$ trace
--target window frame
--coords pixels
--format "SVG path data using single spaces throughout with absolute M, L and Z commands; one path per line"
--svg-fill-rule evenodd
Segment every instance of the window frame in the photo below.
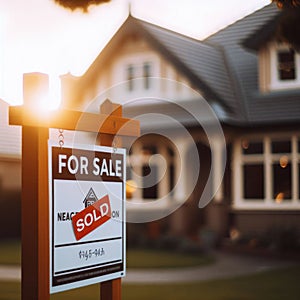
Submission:
M 255 135 L 248 135 L 238 139 L 234 143 L 234 148 L 232 160 L 233 172 L 232 176 L 233 192 L 233 202 L 232 204 L 234 209 L 259 209 L 282 210 L 300 209 L 300 185 L 299 181 L 300 173 L 300 149 L 298 149 L 298 143 L 300 143 L 300 133 L 296 133 L 292 135 L 280 134 L 282 135 L 263 135 L 259 136 Z M 244 165 L 255 164 L 259 163 L 263 163 L 264 169 L 264 199 L 249 199 L 244 198 L 244 180 L 243 171 Z M 274 175 L 273 170 L 273 165 L 279 162 L 279 161 L 282 156 L 286 156 L 291 169 L 291 199 L 285 199 L 282 201 L 277 201 L 274 195 L 273 186 Z M 247 139 L 250 141 L 256 142 L 263 141 L 263 154 L 243 154 L 242 146 L 241 146 L 243 139 Z M 287 140 L 291 141 L 291 153 L 272 153 L 272 148 L 271 146 L 273 141 L 287 141 Z
M 156 78 L 160 76 L 161 72 L 161 59 L 155 53 L 149 52 L 141 53 L 130 54 L 120 58 L 114 65 L 113 70 L 113 76 L 114 80 L 119 81 L 126 82 L 126 85 L 123 91 L 129 95 L 134 95 L 142 92 L 147 94 L 159 90 L 159 85 L 151 78 Z
M 275 42 L 271 44 L 270 49 L 270 77 L 271 75 L 270 90 L 274 90 L 295 89 L 300 87 L 300 55 L 295 50 L 295 79 L 287 80 L 281 80 L 279 77 L 279 72 L 278 63 L 279 65 L 278 57 L 278 53 L 281 51 L 288 50 L 291 48 L 289 45 L 282 43 L 275 43 Z
M 135 66 L 134 68 L 133 64 L 128 64 L 126 67 L 126 79 L 128 83 L 127 88 L 129 92 L 132 92 L 134 90 L 134 86 L 133 82 L 134 84 L 135 72 Z
M 145 192 L 143 188 L 140 188 L 135 191 L 132 198 L 130 199 L 132 203 L 136 202 L 138 203 L 143 202 L 148 203 L 152 201 L 156 201 L 167 196 L 170 200 L 174 198 L 174 191 L 175 185 L 171 183 L 176 181 L 176 179 L 170 177 L 175 176 L 175 162 L 176 158 L 173 150 L 171 145 L 160 145 L 159 142 L 155 143 L 151 138 L 148 142 L 142 141 L 137 144 L 131 151 L 130 155 L 127 155 L 127 167 L 131 168 L 130 172 L 131 176 L 130 178 L 136 182 L 138 186 L 143 186 L 143 168 L 148 167 L 151 158 L 151 166 L 155 167 L 158 182 L 155 185 L 157 196 L 156 198 L 143 198 L 144 192 Z M 159 155 L 163 156 L 167 165 L 167 173 L 165 170 L 159 159 L 154 155 Z M 156 147 L 156 151 L 153 153 L 149 153 L 144 149 Z M 173 156 L 169 153 L 168 149 L 172 149 L 173 152 Z M 174 175 L 171 170 L 172 166 Z M 150 189 L 153 187 L 149 187 Z
M 152 69 L 152 63 L 148 61 L 145 61 L 143 64 L 142 69 L 143 75 L 142 73 L 143 79 L 143 87 L 146 91 L 147 90 L 151 89 L 151 85 Z

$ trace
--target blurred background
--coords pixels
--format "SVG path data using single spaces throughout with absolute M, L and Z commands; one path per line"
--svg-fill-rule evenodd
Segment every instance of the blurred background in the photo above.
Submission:
M 42 109 L 64 108 L 97 113 L 101 104 L 108 99 L 123 106 L 123 115 L 141 121 L 141 137 L 135 140 L 123 139 L 123 145 L 127 150 L 127 223 L 128 275 L 123 281 L 123 299 L 187 299 L 283 299 L 299 299 L 300 203 L 300 101 L 299 1 L 250 1 L 243 3 L 239 1 L 121 1 L 113 0 L 97 5 L 77 4 L 82 7 L 63 7 L 65 1 L 37 1 L 23 2 L 15 0 L 0 5 L 0 212 L 0 299 L 20 299 L 21 189 L 21 128 L 8 125 L 8 107 L 23 102 L 23 82 L 33 86 L 41 84 L 46 77 L 38 72 L 49 74 L 49 95 L 42 89 L 37 97 Z M 55 295 L 50 299 L 94 299 L 100 288 L 92 286 Z M 90 134 L 80 134 L 64 131 L 65 142 L 96 144 L 97 136 Z M 58 132 L 51 129 L 50 139 L 57 140 Z

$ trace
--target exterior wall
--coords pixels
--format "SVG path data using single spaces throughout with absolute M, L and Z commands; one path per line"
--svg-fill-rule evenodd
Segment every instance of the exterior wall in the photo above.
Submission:
M 15 159 L 2 157 L 1 159 L 0 157 L 0 181 L 1 189 L 7 191 L 17 191 L 21 190 L 21 160 L 16 158 Z
M 172 65 L 146 42 L 144 39 L 137 36 L 133 36 L 125 39 L 116 52 L 111 55 L 110 60 L 105 63 L 84 89 L 83 99 L 84 107 L 94 101 L 94 104 L 90 106 L 91 110 L 98 111 L 97 107 L 107 98 L 116 103 L 124 104 L 134 99 L 144 98 L 148 96 L 153 97 L 170 98 L 178 100 L 187 99 L 192 99 L 196 95 L 183 87 L 190 85 L 188 81 L 184 76 L 180 75 Z M 143 88 L 143 75 L 142 68 L 144 63 L 150 63 L 151 67 L 150 82 L 150 87 L 147 89 Z M 130 92 L 128 89 L 128 77 L 127 70 L 130 65 L 134 67 L 137 71 L 134 77 L 134 88 Z
M 299 222 L 300 215 L 300 211 L 255 211 L 233 211 L 231 217 L 231 226 L 235 228 L 244 236 L 251 235 L 251 234 L 258 235 L 264 234 L 271 230 L 283 230 L 287 229 L 296 230 L 300 233 L 300 220 Z
M 100 104 L 107 98 L 114 102 L 125 104 L 132 99 L 137 99 L 154 96 L 161 99 L 170 98 L 175 101 L 190 100 L 195 97 L 195 92 L 183 86 L 191 86 L 185 77 L 178 73 L 171 63 L 164 58 L 141 38 L 135 36 L 126 38 L 117 51 L 103 66 L 86 89 L 84 98 L 85 104 L 89 103 L 91 99 L 99 98 L 89 107 L 89 111 L 97 111 Z M 187 201 L 186 196 L 186 187 L 190 182 L 191 173 L 187 164 L 182 165 L 182 160 L 189 161 L 187 139 L 183 136 L 179 136 L 175 131 L 169 135 L 173 137 L 175 144 L 180 147 L 179 152 L 174 151 L 175 156 L 172 158 L 175 170 L 175 179 L 182 175 L 182 181 L 175 188 L 171 194 L 169 188 L 170 176 L 170 172 L 165 172 L 158 185 L 158 200 L 167 195 L 170 205 L 175 201 L 179 203 L 185 202 L 182 207 L 178 209 L 168 217 L 155 224 L 160 227 L 160 231 L 168 226 L 167 230 L 179 235 L 184 234 L 195 235 L 206 222 L 204 209 L 199 209 L 198 204 L 205 179 L 201 178 L 201 183 L 199 182 L 194 192 Z M 147 157 L 140 157 L 143 152 L 143 146 L 148 145 L 156 145 L 159 154 L 165 158 L 168 166 L 170 162 L 167 153 L 167 147 L 173 147 L 162 138 L 148 136 L 146 139 L 136 142 L 132 150 L 131 161 L 138 161 L 138 164 L 132 166 L 136 175 L 133 175 L 133 179 L 141 186 L 140 179 L 143 161 L 147 162 Z M 128 89 L 127 76 L 126 72 L 129 65 L 139 68 L 138 76 L 142 77 L 141 68 L 145 62 L 151 63 L 151 77 L 155 78 L 149 89 L 143 89 L 143 84 L 142 80 L 134 82 L 134 89 L 130 91 Z M 147 214 L 147 209 L 148 205 L 143 205 L 143 201 L 148 204 L 151 199 L 143 200 L 143 194 L 141 189 L 137 189 L 133 194 L 131 199 L 128 203 L 127 211 L 129 219 L 137 213 L 140 217 Z M 223 231 L 224 224 L 215 224 L 210 224 L 213 230 L 224 232 Z M 204 135 L 196 131 L 194 133 L 196 140 L 200 142 Z M 204 173 L 209 172 L 210 166 L 201 167 Z M 158 164 L 158 173 L 161 174 L 161 170 L 163 166 Z M 166 208 L 158 205 L 156 209 L 163 210 Z M 218 216 L 224 212 L 218 211 Z M 202 159 L 209 164 L 209 160 Z M 155 163 L 155 159 L 151 162 Z
M 16 126 L 8 126 L 8 104 L 0 99 L 0 237 L 16 237 L 20 235 L 20 226 L 21 218 L 20 214 L 21 200 L 21 128 Z
M 0 238 L 7 238 L 18 237 L 20 236 L 21 216 L 21 163 L 20 159 L 16 159 L 0 158 Z
M 2 156 L 3 157 L 16 158 L 20 158 L 21 154 L 21 128 L 18 126 L 9 126 L 8 113 L 9 104 L 0 99 L 0 155 L 0 160 Z
M 287 210 L 300 210 L 299 175 L 299 164 L 300 150 L 298 146 L 300 144 L 299 139 L 300 134 L 299 131 L 278 131 L 277 133 L 273 132 L 246 134 L 235 139 L 232 157 L 232 164 L 233 174 L 232 178 L 233 188 L 233 201 L 232 205 L 234 209 L 239 210 Z M 245 196 L 244 186 L 246 178 L 244 179 L 243 168 L 245 166 L 261 165 L 262 179 L 263 179 L 261 196 L 257 195 L 253 197 L 249 197 Z M 277 191 L 278 178 L 276 179 L 275 171 L 276 166 L 281 167 L 282 170 L 289 170 L 289 185 L 288 183 L 289 193 L 283 190 Z M 243 154 L 244 147 L 250 147 L 251 143 L 261 143 L 261 148 L 260 153 L 248 154 Z M 283 152 L 272 151 L 272 144 L 280 142 L 288 142 L 290 150 Z M 284 191 L 287 195 L 283 195 Z M 283 176 L 280 181 L 283 181 Z M 258 177 L 260 174 L 256 174 Z
M 299 182 L 300 166 L 299 162 L 300 152 L 299 131 L 287 130 L 278 130 L 275 134 L 274 130 L 267 132 L 245 134 L 237 138 L 234 143 L 232 158 L 232 168 L 233 200 L 230 212 L 229 226 L 233 229 L 237 230 L 242 236 L 257 235 L 261 235 L 265 234 L 271 230 L 279 231 L 288 230 L 296 230 L 300 233 L 300 205 Z M 243 169 L 243 165 L 254 165 L 261 164 L 263 172 L 263 185 L 264 193 L 262 198 L 248 199 L 245 195 L 244 184 L 247 179 Z M 276 190 L 285 179 L 285 175 L 281 175 L 279 184 L 274 178 L 276 177 L 275 172 L 276 168 L 280 170 L 286 170 L 287 165 L 289 168 L 289 183 L 290 191 L 287 197 L 283 196 L 277 198 L 276 194 L 281 194 Z M 251 142 L 261 142 L 263 151 L 259 153 L 243 155 L 241 149 L 246 146 L 244 144 L 247 140 L 247 146 L 251 147 Z M 281 142 L 282 141 L 290 143 L 290 150 L 283 153 L 274 151 L 272 142 Z M 284 164 L 280 161 L 284 158 Z M 260 174 L 254 175 L 258 178 Z
M 185 84 L 190 86 L 189 82 L 162 56 L 143 39 L 137 36 L 131 36 L 124 38 L 120 46 L 104 64 L 93 77 L 84 90 L 83 100 L 85 105 L 96 99 L 89 110 L 97 112 L 101 102 L 108 98 L 114 102 L 125 104 L 134 99 L 146 98 L 154 95 L 161 98 L 171 98 L 176 100 L 191 99 L 194 94 L 181 87 Z M 231 199 L 231 194 L 224 195 L 223 184 L 215 198 L 205 209 L 200 210 L 198 206 L 199 196 L 203 189 L 202 182 L 199 181 L 193 193 L 180 209 L 175 212 L 168 218 L 168 222 L 173 231 L 179 234 L 183 233 L 194 234 L 202 227 L 208 227 L 222 236 L 228 234 L 229 222 L 229 202 L 225 198 Z M 240 208 L 241 188 L 236 182 L 241 178 L 239 161 L 240 157 L 236 152 L 237 144 L 235 144 L 232 157 L 227 163 L 233 170 L 232 176 L 226 186 L 230 185 L 231 178 L 234 183 L 232 190 L 234 196 L 232 218 L 235 225 L 240 226 L 245 230 L 250 219 L 243 214 L 249 207 Z M 267 47 L 259 52 L 259 84 L 262 92 L 268 92 L 270 88 L 271 74 L 271 58 L 270 51 Z M 142 67 L 145 62 L 151 63 L 151 77 L 160 78 L 165 80 L 158 80 L 148 89 L 143 89 L 142 79 L 143 79 Z M 189 171 L 187 166 L 182 171 L 186 183 L 175 189 L 173 197 L 178 201 L 184 202 L 186 197 L 185 190 L 189 182 Z M 140 80 L 135 82 L 134 89 L 128 90 L 128 65 L 135 67 L 139 70 L 135 78 L 140 76 Z M 162 181 L 157 197 L 161 197 L 168 192 L 166 188 L 168 179 L 166 175 Z M 131 201 L 143 201 L 142 192 L 138 190 Z M 182 150 L 187 146 L 184 137 L 175 137 L 182 144 Z M 200 143 L 204 141 L 199 129 L 195 140 Z M 217 143 L 209 150 L 221 153 Z M 216 179 L 220 172 L 219 166 L 213 171 Z M 182 152 L 185 160 L 188 163 L 188 152 Z M 179 158 L 175 157 L 175 166 L 180 167 Z M 136 152 L 140 154 L 142 146 L 137 146 Z M 265 211 L 266 207 L 262 204 L 261 211 Z M 160 148 L 159 153 L 163 154 L 165 150 Z M 205 166 L 206 172 L 209 170 L 209 166 Z M 129 213 L 136 213 L 135 211 L 131 211 L 129 206 Z M 253 225 L 249 223 L 249 229 Z M 257 207 L 253 206 L 254 212 Z M 290 210 L 289 206 L 286 211 Z
M 182 172 L 185 174 L 187 187 L 191 178 L 197 176 L 197 183 L 188 199 L 183 198 L 186 200 L 181 207 L 170 216 L 170 229 L 174 234 L 181 235 L 188 235 L 192 237 L 199 237 L 203 239 L 209 238 L 213 244 L 229 234 L 229 217 L 231 192 L 230 187 L 230 167 L 226 167 L 224 178 L 221 185 L 211 201 L 204 207 L 200 208 L 198 204 L 208 179 L 209 172 L 212 171 L 213 176 L 209 186 L 214 189 L 214 182 L 218 181 L 220 174 L 217 173 L 220 171 L 219 164 L 216 169 L 211 170 L 212 166 L 211 161 L 212 158 L 211 153 L 215 150 L 215 159 L 219 157 L 218 153 L 223 153 L 217 142 L 213 145 L 209 145 L 206 137 L 200 128 L 192 130 L 192 135 L 197 145 L 200 164 L 200 174 L 194 172 L 193 163 L 190 159 L 189 151 L 179 151 L 184 160 Z M 227 166 L 230 166 L 230 151 L 229 150 Z M 225 163 L 221 158 L 220 164 Z M 227 135 L 232 133 L 228 132 Z
M 258 54 L 259 66 L 259 88 L 261 92 L 265 93 L 270 91 L 271 76 L 270 71 L 271 73 L 271 67 L 270 52 L 268 47 L 263 47 L 265 48 L 260 49 Z
M 279 50 L 287 50 L 291 47 L 288 44 L 280 43 L 273 41 L 267 44 L 259 50 L 258 54 L 259 88 L 262 93 L 266 93 L 272 91 L 283 91 L 293 89 L 300 89 L 300 80 L 299 71 L 300 61 L 300 57 L 299 53 L 295 52 L 294 62 L 295 64 L 295 79 L 286 80 L 280 79 L 278 74 L 280 65 L 277 55 Z

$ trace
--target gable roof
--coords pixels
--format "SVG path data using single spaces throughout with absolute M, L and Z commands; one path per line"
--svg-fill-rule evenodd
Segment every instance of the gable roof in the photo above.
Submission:
M 258 42 L 257 46 L 263 45 L 263 43 L 267 43 L 276 25 L 280 12 L 275 4 L 270 4 L 226 28 L 218 32 L 205 40 L 205 42 L 211 42 L 216 43 L 224 47 L 224 49 L 230 70 L 230 75 L 233 81 L 236 82 L 237 100 L 243 108 L 244 114 L 244 123 L 248 124 L 283 123 L 300 122 L 300 89 L 295 90 L 271 92 L 264 94 L 259 93 L 258 80 L 258 59 L 257 54 L 244 47 L 243 43 L 255 35 Z
M 206 44 L 194 39 L 135 18 L 129 15 L 124 23 L 81 78 L 81 85 L 85 84 L 85 82 L 89 82 L 103 65 L 108 61 L 112 54 L 128 34 L 135 34 L 148 41 L 152 48 L 159 52 L 161 55 L 190 80 L 191 84 L 199 90 L 208 101 L 220 103 L 229 113 L 235 111 L 232 90 L 228 88 L 227 71 L 222 48 L 215 45 Z
M 278 27 L 278 22 L 280 17 L 280 13 L 278 13 L 275 17 L 269 20 L 264 24 L 256 30 L 255 30 L 241 43 L 244 47 L 252 50 L 257 51 L 262 47 L 265 45 L 276 36 Z
M 91 81 L 99 68 L 108 61 L 113 51 L 117 51 L 120 44 L 128 34 L 136 34 L 146 39 L 153 48 L 190 80 L 191 84 L 197 88 L 209 103 L 220 103 L 227 113 L 219 117 L 222 122 L 241 125 L 263 124 L 269 122 L 287 123 L 300 121 L 300 89 L 286 92 L 271 92 L 265 95 L 260 94 L 258 84 L 258 58 L 256 53 L 245 47 L 244 43 L 256 34 L 262 34 L 259 44 L 265 40 L 265 32 L 270 33 L 280 13 L 275 4 L 270 4 L 207 38 L 203 41 L 199 41 L 169 30 L 129 16 L 121 27 L 80 80 L 82 83 Z
M 231 85 L 226 62 L 222 47 L 215 44 L 205 43 L 182 35 L 145 22 L 140 23 L 154 39 L 159 43 L 160 50 L 165 52 L 165 56 L 183 73 L 199 88 L 205 98 L 211 102 L 216 100 L 224 106 L 229 113 L 236 113 L 236 108 L 234 100 L 234 91 L 229 87 Z

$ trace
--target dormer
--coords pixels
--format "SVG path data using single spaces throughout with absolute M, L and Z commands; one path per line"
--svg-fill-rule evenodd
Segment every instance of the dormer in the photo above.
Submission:
M 278 27 L 280 20 L 280 14 L 278 14 L 249 36 L 244 40 L 243 45 L 245 48 L 256 51 L 258 58 L 258 76 L 259 80 L 258 82 L 260 93 L 266 93 L 276 91 L 283 91 L 295 89 L 300 89 L 300 53 L 295 50 L 292 46 L 282 40 L 282 38 L 278 33 Z
M 285 43 L 273 41 L 268 43 L 259 49 L 258 54 L 258 59 L 259 63 L 258 68 L 259 81 L 259 85 L 260 91 L 264 93 L 274 91 L 281 91 L 293 89 L 300 89 L 300 54 L 295 51 L 292 47 Z

